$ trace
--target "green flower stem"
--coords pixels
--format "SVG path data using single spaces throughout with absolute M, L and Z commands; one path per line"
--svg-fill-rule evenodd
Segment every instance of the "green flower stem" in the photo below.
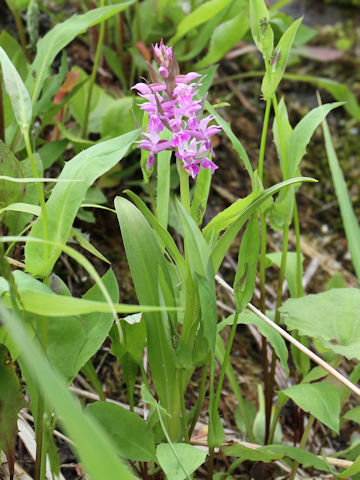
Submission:
M 18 33 L 22 49 L 25 56 L 28 62 L 30 62 L 30 57 L 29 53 L 27 49 L 27 44 L 24 27 L 23 26 L 19 12 L 16 8 L 12 9 L 9 4 L 9 7 L 13 15 Z
M 296 240 L 296 249 L 297 267 L 296 271 L 297 285 L 296 292 L 298 298 L 304 296 L 304 291 L 302 283 L 303 272 L 302 265 L 301 245 L 300 236 L 300 228 L 298 212 L 296 197 L 295 196 L 294 207 L 294 221 Z
M 206 390 L 206 384 L 207 374 L 209 363 L 209 359 L 203 367 L 200 388 L 199 392 L 199 396 L 197 400 L 195 410 L 191 424 L 189 430 L 189 431 L 188 435 L 190 439 L 195 427 L 198 419 L 201 412 L 202 406 L 205 398 Z
M 299 446 L 300 450 L 304 448 L 307 442 L 312 426 L 314 422 L 315 418 L 313 415 L 310 415 L 308 422 L 301 439 Z M 296 460 L 292 467 L 291 474 L 290 472 L 289 480 L 294 480 L 296 475 L 299 464 Z
M 265 152 L 266 142 L 268 127 L 270 113 L 271 105 L 271 100 L 267 100 L 264 117 L 264 121 L 263 125 L 261 141 L 260 146 L 259 158 L 258 169 L 260 179 L 263 184 L 263 169 Z
M 180 160 L 178 158 L 177 166 L 180 179 L 180 196 L 181 202 L 188 213 L 191 215 L 190 202 L 189 178 L 188 174 L 184 169 Z
M 44 240 L 47 241 L 49 240 L 49 231 L 47 211 L 43 187 L 40 182 L 36 182 L 37 191 L 38 191 L 39 202 L 41 207 L 41 211 L 43 216 L 43 228 Z M 39 174 L 37 170 L 36 165 L 31 146 L 28 129 L 23 129 L 23 135 L 26 149 L 28 157 L 29 158 L 32 171 L 35 178 L 40 178 Z M 48 243 L 45 243 L 45 255 L 47 256 L 48 251 L 49 247 Z
M 184 431 L 185 441 L 186 443 L 190 443 L 189 438 L 187 420 L 186 408 L 185 404 L 184 385 L 184 378 L 183 371 L 179 369 L 178 373 L 179 387 L 179 391 L 181 406 L 182 422 Z
M 271 426 L 268 442 L 270 444 L 272 444 L 274 438 L 276 427 L 277 424 L 282 410 L 286 404 L 288 400 L 288 398 L 284 396 L 283 395 L 284 398 L 278 400 L 278 404 L 275 409 L 275 411 L 272 417 Z
M 45 411 L 44 406 L 45 404 L 43 391 L 38 393 L 37 412 L 37 422 L 35 431 L 36 449 L 35 472 L 34 480 L 45 480 L 46 470 L 46 461 L 47 445 L 45 432 L 46 426 L 46 421 L 44 415 Z M 41 317 L 41 332 L 40 339 L 42 348 L 46 353 L 48 338 L 48 317 Z M 43 279 L 45 285 L 49 286 L 49 276 Z
M 85 113 L 84 122 L 83 132 L 82 136 L 86 139 L 88 135 L 88 125 L 90 110 L 92 94 L 99 65 L 105 31 L 105 21 L 100 23 L 99 34 L 95 56 L 94 64 L 89 82 L 89 85 L 87 101 L 85 109 Z M 105 0 L 100 0 L 100 7 L 105 6 Z
M 263 314 L 265 312 L 265 303 L 266 261 L 267 237 L 266 218 L 264 213 L 260 213 L 261 229 L 260 264 L 260 308 Z M 265 438 L 268 438 L 269 433 L 271 410 L 271 404 L 268 398 L 270 394 L 269 387 L 268 357 L 267 354 L 267 339 L 262 335 L 262 361 L 264 380 L 264 388 L 266 401 L 265 402 Z M 263 169 L 266 143 L 268 128 L 271 106 L 271 99 L 266 101 L 266 105 L 260 147 L 258 167 L 259 177 L 263 184 Z
M 218 410 L 220 399 L 221 392 L 227 366 L 229 362 L 230 354 L 232 346 L 236 331 L 239 315 L 240 311 L 236 311 L 229 338 L 223 362 L 221 368 L 217 386 L 216 391 L 214 402 L 214 407 L 213 409 L 215 413 Z
M 4 110 L 3 94 L 2 83 L 2 72 L 0 67 L 0 140 L 4 142 L 5 142 L 5 129 Z
M 280 313 L 279 309 L 282 303 L 282 295 L 283 283 L 285 276 L 286 263 L 287 261 L 288 244 L 289 224 L 285 224 L 283 227 L 283 242 L 279 277 L 278 282 L 276 304 L 275 317 L 274 321 L 278 325 L 280 321 Z M 286 148 L 277 101 L 276 95 L 273 95 L 272 100 L 274 110 L 279 134 L 282 168 L 284 180 L 287 180 L 288 176 L 287 167 Z M 269 387 L 268 394 L 266 397 L 266 411 L 271 411 L 273 396 L 276 361 L 275 351 L 273 351 L 271 365 L 271 369 L 269 379 Z M 268 441 L 270 436 L 265 436 L 265 445 Z M 267 423 L 266 433 L 269 433 L 269 423 Z

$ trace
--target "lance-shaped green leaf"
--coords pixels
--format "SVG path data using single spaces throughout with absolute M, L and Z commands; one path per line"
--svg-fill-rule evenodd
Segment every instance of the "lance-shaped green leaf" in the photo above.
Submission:
M 140 302 L 156 306 L 160 304 L 159 280 L 160 269 L 170 289 L 172 284 L 170 271 L 154 232 L 142 214 L 134 205 L 124 198 L 118 197 L 115 200 L 115 208 L 117 213 L 125 249 L 137 296 Z M 167 323 L 168 319 L 159 313 L 147 313 L 142 316 L 146 322 L 147 332 L 147 345 L 152 376 L 157 394 L 161 403 L 172 415 L 167 427 L 172 438 L 178 438 L 180 425 L 180 407 L 175 358 Z
M 93 26 L 109 18 L 119 12 L 125 9 L 135 1 L 130 0 L 119 4 L 106 6 L 91 10 L 81 15 L 73 15 L 64 22 L 56 25 L 41 39 L 37 42 L 37 54 L 30 68 L 32 73 L 34 71 L 35 81 L 32 91 L 32 101 L 34 105 L 40 94 L 44 82 L 48 75 L 52 63 L 58 53 L 80 33 Z M 28 82 L 32 82 L 31 77 L 29 77 Z
M 0 47 L 0 62 L 6 91 L 10 98 L 16 120 L 22 131 L 29 129 L 32 115 L 32 111 L 30 97 L 28 92 L 19 74 L 2 47 Z
M 280 183 L 271 187 L 260 194 L 238 217 L 227 229 L 216 244 L 211 253 L 211 257 L 215 273 L 220 266 L 222 261 L 236 236 L 248 218 L 269 198 L 281 189 L 293 184 L 305 181 L 316 182 L 315 179 L 304 177 L 298 177 Z
M 298 168 L 299 168 L 301 160 L 306 153 L 306 148 L 310 140 L 316 129 L 331 110 L 340 106 L 343 105 L 343 102 L 336 102 L 324 105 L 313 109 L 297 124 L 292 133 L 287 146 L 288 177 L 291 178 L 295 176 Z
M 138 131 L 134 131 L 111 140 L 101 143 L 81 152 L 66 164 L 58 179 L 78 180 L 76 183 L 57 183 L 52 192 L 46 204 L 48 220 L 49 240 L 61 244 L 65 244 L 69 237 L 73 222 L 89 187 L 93 184 L 95 180 L 115 165 L 126 153 L 132 143 L 138 135 Z M 50 246 L 47 250 L 46 245 L 28 243 L 25 249 L 26 265 L 27 270 L 35 276 L 46 276 L 50 274 L 56 261 L 61 253 L 61 249 L 55 246 Z M 36 238 L 43 238 L 43 227 L 44 217 L 40 215 L 31 229 L 30 236 Z
M 270 66 L 266 71 L 262 84 L 262 91 L 264 100 L 269 100 L 273 95 L 283 76 L 294 39 L 299 26 L 302 20 L 302 17 L 289 26 L 282 36 L 277 46 Z
M 252 35 L 255 43 L 260 52 L 263 54 L 265 61 L 270 62 L 273 53 L 274 41 L 274 36 L 270 21 L 270 17 L 268 9 L 266 7 L 264 0 L 252 0 L 249 2 L 250 8 L 250 23 Z
M 21 393 L 21 388 L 19 380 L 15 372 L 15 368 L 10 363 L 7 350 L 4 346 L 0 344 L 0 432 L 0 449 L 4 451 L 8 462 L 10 474 L 13 475 L 14 471 L 15 455 L 15 446 L 17 434 L 17 420 L 19 411 L 25 404 L 24 399 Z
M 295 385 L 280 392 L 290 398 L 305 411 L 310 413 L 323 423 L 336 432 L 339 432 L 340 402 L 338 390 L 335 386 L 325 383 L 320 382 L 316 383 Z
M 234 293 L 236 308 L 239 313 L 246 307 L 252 296 L 255 288 L 255 286 L 258 258 L 260 246 L 260 238 L 258 220 L 256 215 L 253 215 L 248 224 L 244 233 L 241 243 L 238 256 L 238 263 L 234 283 Z

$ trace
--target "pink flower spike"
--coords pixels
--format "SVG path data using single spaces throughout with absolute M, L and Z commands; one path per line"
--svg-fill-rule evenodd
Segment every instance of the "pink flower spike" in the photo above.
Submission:
M 183 83 L 189 83 L 191 82 L 197 78 L 199 78 L 201 75 L 195 72 L 189 72 L 188 74 L 184 75 L 177 75 L 176 78 L 176 84 Z
M 148 85 L 144 83 L 138 83 L 132 87 L 131 88 L 131 89 L 135 89 L 139 91 L 140 93 L 144 95 L 148 94 L 152 94 L 152 93 L 166 90 L 166 86 L 162 84 L 152 84 Z
M 162 78 L 167 79 L 169 75 L 169 73 L 168 69 L 162 66 L 160 67 L 159 68 L 159 73 Z

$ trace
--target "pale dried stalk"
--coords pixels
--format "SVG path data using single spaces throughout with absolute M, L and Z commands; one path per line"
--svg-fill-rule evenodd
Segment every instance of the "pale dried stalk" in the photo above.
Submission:
M 326 362 L 314 353 L 309 349 L 303 345 L 283 329 L 275 323 L 254 306 L 250 303 L 248 303 L 247 307 L 260 318 L 264 321 L 275 330 L 284 338 L 294 345 L 316 363 L 326 370 L 330 374 L 340 382 L 351 390 L 355 394 L 360 397 L 360 389 L 343 375 L 336 370 Z M 226 283 L 220 276 L 216 275 L 215 277 L 219 284 L 233 294 L 234 292 L 231 286 Z

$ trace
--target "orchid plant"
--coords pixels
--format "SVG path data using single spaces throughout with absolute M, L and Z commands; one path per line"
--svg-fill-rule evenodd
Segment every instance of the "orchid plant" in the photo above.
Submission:
M 331 431 L 339 432 L 341 412 L 350 392 L 360 395 L 355 383 L 360 377 L 360 368 L 355 368 L 349 380 L 335 370 L 344 357 L 359 359 L 356 316 L 349 314 L 348 304 L 360 305 L 359 289 L 343 289 L 304 297 L 299 223 L 296 194 L 301 183 L 316 180 L 300 176 L 300 164 L 315 128 L 322 124 L 332 169 L 352 238 L 360 236 L 339 172 L 325 118 L 339 103 L 319 105 L 292 128 L 284 99 L 277 101 L 277 92 L 301 19 L 288 26 L 275 46 L 269 11 L 263 0 L 241 1 L 241 12 L 232 18 L 233 6 L 225 2 L 197 2 L 191 15 L 183 16 L 169 47 L 162 40 L 152 48 L 153 62 L 147 61 L 151 80 L 134 84 L 144 125 L 123 135 L 93 143 L 87 136 L 94 120 L 90 114 L 93 88 L 105 31 L 105 21 L 133 4 L 131 0 L 118 5 L 102 6 L 65 22 L 37 42 L 37 55 L 21 76 L 4 49 L 0 47 L 0 61 L 6 94 L 6 133 L 1 127 L 0 136 L 10 139 L 9 146 L 0 141 L 0 227 L 0 448 L 7 456 L 10 478 L 14 476 L 18 414 L 25 402 L 13 362 L 17 362 L 26 382 L 35 429 L 35 480 L 62 477 L 53 432 L 61 427 L 69 437 L 87 475 L 94 480 L 107 478 L 188 480 L 206 462 L 208 480 L 233 479 L 243 461 L 277 462 L 295 480 L 300 463 L 331 473 L 335 458 L 328 462 L 305 449 L 314 421 L 321 422 Z M 258 162 L 254 169 L 239 139 L 206 98 L 205 88 L 215 71 L 181 74 L 175 53 L 177 42 L 208 18 L 218 24 L 214 5 L 224 7 L 230 33 L 244 24 L 244 12 L 255 43 L 263 57 L 265 69 L 261 95 L 266 102 Z M 57 123 L 56 134 L 64 133 L 81 151 L 65 164 L 58 179 L 42 175 L 48 159 L 35 142 L 39 119 L 51 123 L 42 109 L 51 104 L 52 112 L 66 114 L 65 105 L 52 105 L 50 98 L 65 77 L 61 71 L 47 83 L 46 73 L 61 49 L 85 28 L 101 23 L 95 59 L 83 117 L 72 111 L 83 132 L 81 139 Z M 77 214 L 87 208 L 104 208 L 117 216 L 139 305 L 119 304 L 119 285 L 111 266 L 101 278 L 88 258 L 68 244 L 69 240 L 107 264 L 111 262 L 73 226 Z M 248 173 L 252 189 L 247 197 L 238 199 L 203 226 L 212 177 L 221 166 L 215 163 L 211 136 L 226 134 Z M 87 201 L 90 186 L 137 146 L 140 150 L 145 183 L 156 183 L 155 196 L 148 184 L 152 209 L 131 190 L 115 198 L 115 210 Z M 242 393 L 230 357 L 238 324 L 255 324 L 262 335 L 264 389 L 259 384 L 257 413 Z M 128 406 L 107 402 L 92 359 L 108 336 L 111 341 L 111 353 L 120 363 L 127 389 Z M 282 443 L 280 415 L 289 398 L 310 416 L 296 448 Z M 95 283 L 81 298 L 73 296 L 56 267 L 62 253 L 78 264 Z M 227 442 L 220 404 L 225 377 L 236 396 L 239 429 L 247 443 Z M 265 152 L 271 112 L 274 116 L 272 129 L 283 182 L 267 187 L 264 183 Z M 100 399 L 83 408 L 67 390 L 81 370 L 96 391 Z M 276 360 L 289 376 L 287 345 L 282 337 L 289 341 L 299 384 L 279 391 L 274 402 Z M 265 311 L 266 270 L 270 264 L 280 266 L 275 311 Z M 241 234 L 232 288 L 218 272 L 235 239 Z M 225 288 L 233 301 L 232 314 L 219 320 L 216 281 Z M 282 252 L 268 252 L 268 229 L 282 230 Z M 180 196 L 170 190 L 171 161 L 175 160 L 180 181 Z M 259 310 L 251 304 L 258 270 L 261 296 Z M 338 475 L 341 479 L 360 472 L 359 459 Z M 349 241 L 356 271 L 360 272 L 358 243 Z M 288 252 L 289 229 L 294 224 L 297 252 Z M 327 357 L 328 363 L 308 349 L 308 336 Z M 208 54 L 198 65 L 219 57 L 213 41 Z M 216 471 L 216 448 L 229 459 Z M 359 411 L 348 410 L 341 419 L 359 421 Z M 196 394 L 188 394 L 194 371 L 199 384 Z M 288 280 L 291 299 L 283 302 L 284 279 Z M 19 241 L 25 243 L 24 256 L 13 249 Z M 338 388 L 329 381 L 329 373 L 346 386 Z M 207 38 L 216 38 L 220 31 L 207 28 Z M 164 16 L 164 2 L 157 2 L 158 16 Z M 227 343 L 220 332 L 230 326 Z M 311 368 L 309 357 L 323 368 Z M 19 425 L 30 417 L 22 411 Z M 141 6 L 150 2 L 136 2 L 136 16 Z M 51 474 L 47 470 L 47 454 L 50 458 Z M 284 322 L 293 336 L 281 329 Z M 347 322 L 335 313 L 340 309 Z M 324 327 L 325 312 L 330 322 Z M 169 229 L 170 209 L 173 219 Z

